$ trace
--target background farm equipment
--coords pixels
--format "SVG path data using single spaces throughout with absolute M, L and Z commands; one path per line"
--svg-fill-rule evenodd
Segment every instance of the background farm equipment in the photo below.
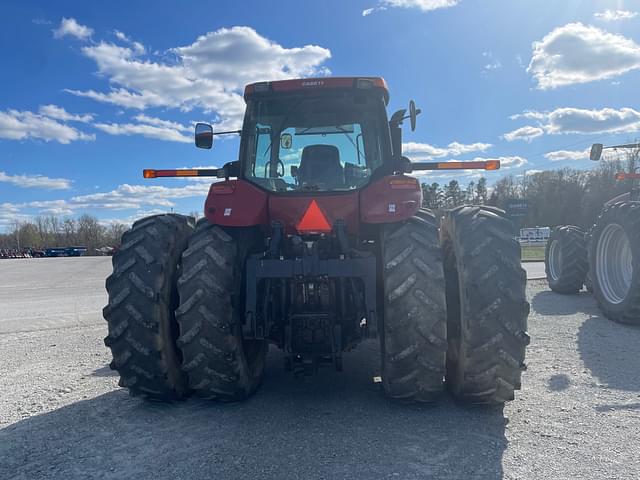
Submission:
M 613 198 L 607 202 L 591 230 L 587 233 L 575 226 L 561 226 L 553 230 L 548 242 L 545 257 L 547 276 L 551 289 L 559 293 L 569 294 L 578 293 L 585 284 L 588 291 L 593 292 L 600 308 L 607 318 L 622 323 L 640 324 L 640 173 L 633 163 L 629 171 L 616 174 L 616 180 L 629 182 L 629 191 Z M 603 149 L 639 149 L 640 144 L 617 145 L 605 147 L 601 144 L 593 144 L 590 157 L 594 161 L 600 160 Z

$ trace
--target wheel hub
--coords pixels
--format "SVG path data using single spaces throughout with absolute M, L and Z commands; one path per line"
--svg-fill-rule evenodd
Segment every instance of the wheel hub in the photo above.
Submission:
M 550 246 L 549 253 L 549 273 L 553 281 L 557 281 L 561 274 L 562 257 L 561 253 L 561 249 L 558 240 L 553 240 Z
M 612 304 L 618 304 L 624 301 L 631 287 L 633 273 L 632 254 L 630 243 L 627 235 L 622 227 L 617 224 L 609 224 L 604 229 L 598 241 L 595 260 L 598 283 L 605 299 Z

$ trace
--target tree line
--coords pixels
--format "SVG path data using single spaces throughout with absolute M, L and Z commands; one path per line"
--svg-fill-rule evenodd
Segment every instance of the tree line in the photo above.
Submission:
M 625 158 L 599 162 L 598 166 L 590 170 L 580 170 L 567 168 L 544 171 L 521 176 L 507 176 L 497 181 L 492 187 L 488 189 L 486 179 L 482 177 L 476 181 L 469 182 L 464 188 L 455 179 L 444 185 L 436 183 L 422 183 L 423 206 L 439 212 L 447 209 L 466 204 L 486 204 L 508 210 L 509 204 L 515 200 L 526 200 L 528 205 L 527 213 L 521 220 L 521 227 L 552 226 L 567 224 L 577 225 L 587 229 L 592 226 L 604 203 L 616 196 L 631 190 L 633 180 L 618 181 L 615 177 L 618 172 L 631 172 L 640 166 L 640 149 L 625 152 Z
M 113 223 L 108 226 L 102 225 L 96 217 L 86 214 L 76 218 L 66 218 L 62 219 L 54 215 L 44 216 L 38 216 L 29 221 L 16 221 L 7 233 L 0 235 L 0 249 L 15 249 L 19 250 L 30 249 L 42 250 L 48 248 L 58 247 L 81 246 L 87 247 L 87 254 L 94 254 L 96 249 L 108 246 L 117 246 L 120 242 L 120 238 L 128 226 L 122 223 Z

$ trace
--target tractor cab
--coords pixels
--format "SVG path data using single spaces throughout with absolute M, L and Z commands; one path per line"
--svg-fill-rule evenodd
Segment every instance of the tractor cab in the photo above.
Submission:
M 386 87 L 381 79 L 345 79 L 339 78 L 313 81 L 302 80 L 264 83 L 249 85 L 245 90 L 247 105 L 240 151 L 241 176 L 266 191 L 284 193 L 316 192 L 345 192 L 361 188 L 380 175 L 385 159 L 391 158 L 391 147 L 385 107 L 387 98 Z
M 607 206 L 612 205 L 618 202 L 630 200 L 633 201 L 640 201 L 640 167 L 636 167 L 632 165 L 630 172 L 618 172 L 615 176 L 616 181 L 627 181 L 630 187 L 629 191 L 613 198 L 606 203 Z M 590 151 L 590 160 L 595 161 L 600 161 L 604 149 L 622 150 L 627 149 L 635 150 L 640 149 L 640 143 L 632 143 L 634 144 L 629 144 L 606 146 L 602 144 L 593 144 Z

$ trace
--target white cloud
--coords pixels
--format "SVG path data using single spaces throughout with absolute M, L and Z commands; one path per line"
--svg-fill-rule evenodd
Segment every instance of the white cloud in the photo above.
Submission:
M 192 45 L 172 49 L 180 57 L 186 70 L 194 73 L 201 78 L 215 79 L 220 82 L 227 88 L 240 88 L 250 82 L 267 79 L 272 80 L 313 75 L 318 73 L 320 64 L 331 57 L 330 51 L 319 46 L 311 45 L 293 48 L 285 48 L 265 38 L 249 27 L 235 27 L 222 29 L 200 36 Z
M 95 140 L 95 135 L 86 134 L 68 125 L 61 123 L 54 119 L 42 115 L 27 111 L 19 111 L 10 109 L 6 111 L 0 111 L 0 138 L 15 140 L 21 140 L 30 138 L 48 141 L 56 141 L 62 144 L 67 144 L 73 141 L 82 140 Z
M 502 66 L 501 62 L 498 60 L 493 60 L 493 61 L 487 64 L 483 67 L 484 71 L 488 71 L 497 70 L 501 68 Z
M 489 158 L 483 159 L 479 158 L 475 160 L 499 160 L 501 163 L 501 169 L 519 168 L 527 164 L 528 164 L 528 160 L 522 157 L 518 156 L 505 156 L 507 157 Z
M 189 125 L 183 125 L 179 123 L 145 115 L 146 114 L 139 114 L 134 117 L 138 122 L 160 127 L 173 129 L 179 131 L 190 132 L 194 129 Z
M 501 137 L 510 142 L 517 140 L 522 140 L 530 143 L 533 139 L 543 135 L 545 131 L 541 128 L 532 126 L 525 126 L 512 131 L 505 134 Z
M 104 103 L 109 103 L 129 108 L 133 108 L 141 110 L 154 105 L 162 105 L 163 102 L 159 100 L 156 96 L 149 93 L 143 94 L 139 94 L 133 93 L 123 88 L 112 88 L 109 93 L 96 92 L 95 90 L 82 91 L 70 89 L 64 89 L 65 92 L 78 96 L 92 99 Z
M 37 188 L 57 190 L 71 188 L 71 181 L 63 178 L 51 178 L 40 175 L 10 175 L 0 170 L 0 182 L 8 183 L 23 188 Z
M 72 197 L 68 203 L 73 208 L 89 208 L 118 209 L 139 208 L 146 205 L 170 207 L 175 205 L 171 200 L 201 196 L 205 197 L 209 190 L 209 185 L 196 184 L 177 187 L 171 187 L 148 185 L 134 185 L 124 184 L 111 191 Z
M 547 131 L 552 134 L 563 133 L 580 133 L 584 134 L 599 133 L 628 133 L 640 131 L 640 112 L 630 108 L 622 108 L 618 110 L 610 108 L 605 108 L 598 110 L 592 110 L 576 108 L 559 108 L 550 113 L 548 117 Z
M 102 219 L 99 220 L 99 223 L 104 226 L 109 227 L 115 224 L 121 224 L 130 225 L 136 221 L 149 216 L 160 214 L 167 214 L 167 209 L 154 208 L 154 209 L 138 210 L 134 213 L 125 217 Z
M 484 71 L 486 72 L 500 69 L 502 66 L 500 60 L 494 58 L 493 52 L 490 51 L 486 51 L 482 53 L 482 56 L 486 58 L 489 62 L 490 63 L 485 64 L 483 68 Z
M 639 13 L 625 10 L 615 10 L 607 9 L 606 11 L 600 12 L 594 14 L 594 17 L 603 21 L 608 22 L 622 20 L 631 19 L 637 16 Z
M 107 78 L 112 87 L 110 92 L 65 90 L 70 93 L 130 108 L 164 107 L 177 108 L 188 111 L 196 107 L 201 108 L 206 112 L 215 112 L 220 118 L 219 128 L 236 128 L 240 125 L 244 111 L 244 103 L 241 93 L 245 84 L 262 80 L 273 80 L 314 75 L 323 75 L 329 71 L 321 65 L 332 55 L 328 49 L 313 45 L 307 45 L 302 47 L 286 48 L 260 35 L 253 28 L 237 26 L 230 28 L 223 28 L 198 37 L 193 44 L 169 50 L 177 57 L 174 62 L 168 63 L 139 59 L 136 49 L 103 42 L 82 48 L 83 54 L 95 61 L 100 74 Z
M 525 110 L 525 111 L 519 114 L 515 114 L 509 117 L 511 120 L 526 119 L 539 120 L 543 120 L 547 117 L 545 113 L 537 112 L 538 111 Z
M 89 122 L 93 120 L 93 116 L 90 114 L 78 115 L 69 113 L 62 107 L 54 105 L 46 105 L 39 108 L 39 113 L 44 116 L 55 119 L 63 121 L 73 121 L 85 123 Z
M 440 158 L 448 156 L 457 156 L 475 152 L 483 152 L 492 147 L 492 145 L 487 143 L 482 143 L 462 144 L 458 142 L 452 142 L 446 147 L 437 147 L 424 143 L 408 142 L 403 144 L 403 153 L 411 155 L 416 159 L 421 159 Z
M 53 30 L 54 36 L 56 38 L 61 38 L 68 35 L 75 37 L 79 39 L 84 40 L 88 39 L 93 33 L 93 29 L 86 26 L 80 24 L 73 18 L 65 18 L 63 17 L 59 26 L 57 29 Z
M 640 112 L 631 108 L 615 109 L 611 108 L 595 109 L 586 109 L 567 107 L 562 107 L 549 112 L 530 111 L 510 117 L 513 118 L 534 118 L 539 120 L 539 126 L 548 134 L 585 134 L 608 133 L 632 133 L 640 131 Z
M 189 143 L 193 141 L 192 137 L 181 133 L 190 130 L 189 127 L 176 123 L 142 115 L 138 115 L 135 119 L 142 123 L 135 124 L 131 123 L 125 123 L 121 124 L 113 123 L 95 123 L 94 127 L 111 135 L 141 135 L 145 137 L 159 140 Z
M 363 10 L 362 15 L 367 16 L 376 11 L 382 11 L 388 8 L 399 8 L 416 9 L 427 12 L 439 9 L 452 7 L 457 5 L 461 0 L 380 0 L 377 7 L 370 8 Z
M 14 227 L 16 223 L 20 223 L 30 219 L 31 217 L 30 215 L 19 213 L 20 209 L 13 204 L 9 203 L 0 203 L 0 232 L 7 229 Z
M 571 23 L 553 30 L 540 41 L 533 43 L 533 55 L 527 71 L 535 78 L 540 89 L 551 89 L 566 85 L 577 84 L 615 77 L 629 71 L 640 68 L 640 46 L 632 40 L 617 34 L 613 34 L 592 26 L 586 26 L 581 23 Z
M 547 160 L 554 161 L 579 160 L 588 160 L 589 158 L 590 148 L 585 150 L 561 150 L 549 152 L 544 155 Z
M 29 216 L 27 211 L 34 210 L 39 214 L 67 215 L 94 210 L 112 211 L 133 210 L 147 210 L 151 208 L 163 208 L 167 210 L 176 206 L 174 200 L 195 197 L 205 197 L 209 190 L 209 183 L 195 183 L 176 187 L 171 187 L 147 185 L 134 185 L 124 184 L 111 191 L 77 196 L 66 199 L 35 201 L 20 203 L 5 203 L 0 205 L 0 226 L 7 226 L 16 218 Z
M 136 53 L 141 55 L 146 53 L 145 47 L 140 42 L 134 41 L 121 31 L 115 30 L 114 33 L 118 39 L 131 45 Z
M 460 0 L 383 0 L 383 3 L 391 7 L 410 8 L 416 8 L 425 11 L 429 11 L 444 8 L 452 7 L 458 4 Z

